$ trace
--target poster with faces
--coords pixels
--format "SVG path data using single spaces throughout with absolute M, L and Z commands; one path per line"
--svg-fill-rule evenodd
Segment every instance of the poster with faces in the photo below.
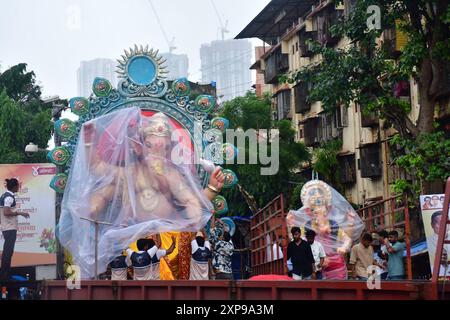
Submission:
M 437 243 L 444 203 L 444 194 L 435 194 L 431 195 L 420 195 L 420 203 L 426 238 L 430 262 L 431 271 L 433 272 Z M 441 262 L 439 276 L 450 276 L 450 263 Z M 447 255 L 447 259 L 442 259 L 446 261 L 450 261 L 450 244 L 444 244 L 444 251 Z M 447 225 L 446 235 L 446 239 L 450 239 L 450 229 Z

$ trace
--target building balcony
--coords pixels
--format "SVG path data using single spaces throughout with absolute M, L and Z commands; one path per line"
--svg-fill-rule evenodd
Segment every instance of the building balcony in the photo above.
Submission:
M 329 5 L 317 14 L 315 18 L 316 23 L 317 27 L 317 31 L 318 41 L 323 45 L 331 47 L 336 45 L 339 41 L 340 37 L 332 35 L 331 31 L 331 27 L 337 24 L 340 18 L 343 14 L 343 10 L 336 10 L 335 6 Z
M 377 115 L 374 113 L 366 113 L 362 112 L 361 115 L 361 127 L 366 128 L 371 128 L 378 127 L 379 123 L 379 119 Z
M 320 140 L 317 134 L 317 128 L 319 127 L 321 120 L 318 116 L 314 116 L 316 117 L 309 118 L 303 121 L 303 126 L 304 144 L 308 147 L 317 146 L 320 142 Z
M 315 116 L 307 119 L 301 122 L 304 126 L 303 127 L 304 142 L 306 146 L 318 146 L 320 143 L 336 139 L 343 140 L 343 130 L 337 126 L 335 114 L 330 114 L 322 113 Z
M 281 48 L 278 48 L 265 59 L 265 70 L 264 74 L 265 78 L 265 84 L 274 84 L 278 83 L 278 76 L 289 69 L 289 61 L 288 54 L 281 54 Z
M 288 89 L 277 92 L 274 96 L 277 113 L 277 120 L 288 119 L 292 119 L 291 106 L 291 89 Z
M 397 59 L 400 55 L 403 49 L 407 42 L 407 37 L 404 33 L 399 30 L 399 26 L 400 21 L 398 19 L 392 28 L 386 29 L 383 33 L 383 45 L 387 52 L 388 58 Z
M 300 113 L 302 114 L 310 110 L 311 108 L 311 103 L 309 103 L 307 99 L 309 92 L 309 87 L 310 85 L 306 83 L 298 83 L 294 88 L 295 111 L 296 113 Z
M 313 51 L 313 45 L 310 41 L 316 41 L 317 39 L 317 31 L 312 31 L 308 32 L 304 31 L 299 32 L 300 46 L 300 53 L 301 57 L 310 57 L 314 54 Z

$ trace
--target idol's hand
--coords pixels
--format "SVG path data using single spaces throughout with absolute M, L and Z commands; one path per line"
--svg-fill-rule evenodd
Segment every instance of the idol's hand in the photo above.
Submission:
M 224 183 L 224 175 L 221 167 L 216 167 L 211 176 L 209 180 L 209 184 L 220 191 L 223 187 Z
M 354 226 L 355 218 L 355 213 L 353 211 L 349 211 L 347 216 L 348 218 L 347 217 L 348 222 L 348 226 L 352 227 Z
M 286 219 L 287 223 L 287 225 L 291 225 L 290 226 L 294 225 L 295 221 L 295 217 L 293 213 L 291 212 L 290 211 L 287 215 Z
M 321 270 L 324 268 L 328 267 L 329 263 L 330 262 L 328 257 L 325 257 L 324 260 L 324 262 L 322 266 Z

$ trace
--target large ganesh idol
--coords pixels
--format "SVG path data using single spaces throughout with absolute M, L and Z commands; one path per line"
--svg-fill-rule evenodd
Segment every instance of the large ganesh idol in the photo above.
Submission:
M 191 89 L 191 82 L 185 78 L 167 81 L 165 60 L 153 48 L 135 45 L 125 51 L 118 60 L 117 71 L 120 80 L 115 88 L 106 78 L 95 78 L 92 84 L 92 94 L 88 97 L 72 97 L 69 103 L 72 113 L 79 117 L 76 121 L 61 119 L 55 122 L 55 132 L 65 144 L 49 152 L 48 159 L 60 168 L 49 185 L 63 198 L 61 205 L 61 216 L 57 228 L 57 236 L 76 265 L 80 266 L 82 279 L 95 277 L 95 253 L 98 246 L 98 274 L 105 272 L 106 265 L 130 245 L 134 246 L 137 239 L 143 237 L 160 237 L 162 248 L 168 248 L 172 242 L 172 236 L 176 237 L 176 250 L 161 263 L 161 279 L 189 279 L 191 241 L 194 234 L 205 226 L 213 210 L 218 215 L 225 213 L 228 209 L 225 198 L 219 195 L 222 187 L 230 188 L 236 185 L 237 177 L 228 170 L 222 170 L 213 164 L 222 164 L 223 155 L 237 155 L 232 145 L 219 143 L 218 133 L 223 135 L 229 124 L 228 120 L 215 116 L 217 112 L 215 85 L 201 85 Z
M 306 183 L 301 190 L 301 198 L 303 206 L 298 210 L 289 212 L 287 216 L 287 222 L 288 226 L 299 226 L 305 231 L 309 229 L 315 231 L 316 235 L 315 241 L 319 242 L 323 245 L 326 255 L 323 271 L 323 275 L 325 279 L 347 279 L 347 269 L 345 261 L 345 256 L 350 250 L 353 242 L 358 240 L 364 228 L 363 222 L 343 196 L 323 181 L 317 180 L 313 180 Z
M 87 122 L 82 127 L 62 205 L 62 212 L 59 228 L 59 237 L 62 244 L 72 253 L 75 264 L 81 267 L 81 278 L 90 278 L 95 276 L 95 263 L 94 254 L 95 242 L 94 221 L 100 221 L 98 237 L 98 273 L 105 272 L 109 262 L 136 240 L 154 234 L 172 231 L 194 232 L 203 228 L 211 217 L 212 207 L 211 200 L 217 195 L 212 191 L 221 189 L 223 185 L 223 174 L 218 167 L 210 176 L 208 188 L 203 189 L 200 182 L 188 148 L 179 143 L 182 135 L 177 133 L 169 118 L 162 113 L 156 113 L 149 117 L 143 117 L 140 108 L 131 107 L 102 116 Z

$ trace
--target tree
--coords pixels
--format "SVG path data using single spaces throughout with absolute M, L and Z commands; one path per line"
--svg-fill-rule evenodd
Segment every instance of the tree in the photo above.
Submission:
M 448 102 L 449 88 L 450 52 L 450 7 L 447 0 L 358 0 L 348 17 L 341 19 L 331 30 L 334 36 L 349 38 L 350 45 L 344 48 L 330 48 L 314 43 L 314 52 L 321 55 L 322 63 L 296 71 L 284 79 L 290 82 L 309 82 L 312 86 L 308 99 L 312 101 L 321 101 L 325 110 L 331 112 L 341 105 L 349 106 L 351 102 L 357 103 L 365 113 L 371 112 L 386 120 L 385 127 L 394 126 L 400 137 L 394 141 L 400 147 L 422 140 L 427 140 L 436 130 L 433 124 L 433 118 L 438 105 Z M 420 110 L 417 122 L 413 121 L 407 116 L 412 107 L 398 96 L 397 87 L 412 77 L 417 81 L 420 100 Z M 379 46 L 380 35 L 395 26 L 407 36 L 407 42 L 398 59 L 392 59 L 386 42 Z M 445 168 L 440 175 L 430 175 L 425 172 L 418 175 L 414 172 L 410 172 L 414 177 L 413 185 L 419 186 L 422 192 L 429 192 L 431 179 L 442 181 L 450 174 L 449 165 L 441 164 Z M 381 29 L 368 29 L 367 22 L 370 17 L 366 9 L 371 5 L 377 5 L 381 10 Z M 419 168 L 427 172 L 427 167 Z M 400 159 L 397 164 L 404 164 Z M 418 148 L 409 148 L 410 151 Z
M 241 164 L 225 165 L 225 168 L 229 168 L 237 174 L 240 184 L 248 193 L 254 197 L 258 207 L 261 208 L 281 193 L 287 196 L 286 203 L 289 203 L 289 199 L 296 184 L 301 182 L 300 178 L 293 171 L 300 166 L 302 162 L 310 160 L 310 155 L 306 147 L 302 144 L 294 141 L 295 130 L 292 127 L 291 122 L 286 120 L 278 121 L 273 121 L 271 111 L 271 102 L 268 96 L 262 97 L 258 97 L 253 93 L 249 92 L 243 97 L 239 97 L 225 103 L 221 116 L 230 120 L 230 129 L 242 128 L 243 130 L 252 129 L 278 129 L 279 135 L 279 169 L 276 175 L 261 175 L 260 168 L 265 166 L 261 164 L 258 154 L 257 159 L 257 164 Z M 229 204 L 229 212 L 233 215 L 248 215 L 250 211 L 243 195 L 237 187 L 232 189 L 224 191 L 224 195 L 227 199 Z M 245 150 L 239 150 L 239 152 L 245 152 L 248 160 L 248 144 Z M 268 148 L 270 151 L 270 141 Z
M 28 158 L 24 152 L 25 145 L 32 142 L 41 147 L 47 147 L 48 142 L 51 137 L 53 126 L 51 120 L 51 106 L 45 105 L 40 99 L 41 95 L 41 91 L 39 86 L 35 84 L 35 76 L 34 72 L 27 72 L 26 68 L 26 64 L 18 64 L 0 74 L 0 163 L 47 162 L 45 153 L 38 153 Z
M 26 71 L 27 65 L 23 62 L 12 67 L 1 74 L 0 79 L 0 88 L 4 88 L 6 90 L 6 94 L 15 101 L 21 103 L 28 103 L 34 101 L 39 101 L 41 96 L 41 91 L 40 86 L 35 84 L 35 75 L 33 71 L 29 72 Z
M 318 172 L 322 176 L 321 179 L 330 184 L 333 185 L 334 188 L 342 193 L 342 186 L 339 181 L 339 170 L 335 170 L 339 165 L 338 158 L 338 154 L 342 147 L 342 140 L 331 140 L 325 142 L 321 144 L 320 148 L 315 149 L 313 152 L 314 162 L 313 167 L 314 171 Z

